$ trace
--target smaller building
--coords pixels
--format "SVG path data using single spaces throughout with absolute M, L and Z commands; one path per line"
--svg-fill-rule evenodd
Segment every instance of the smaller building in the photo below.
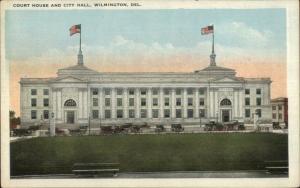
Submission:
M 282 128 L 287 128 L 288 126 L 288 98 L 283 97 L 279 97 L 271 100 L 272 110 L 272 121 L 274 126 L 279 126 Z

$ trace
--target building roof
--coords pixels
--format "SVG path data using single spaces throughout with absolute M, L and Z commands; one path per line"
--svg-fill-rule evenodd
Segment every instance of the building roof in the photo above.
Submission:
M 288 98 L 286 97 L 279 97 L 277 98 L 271 99 L 271 102 L 287 102 L 288 100 Z

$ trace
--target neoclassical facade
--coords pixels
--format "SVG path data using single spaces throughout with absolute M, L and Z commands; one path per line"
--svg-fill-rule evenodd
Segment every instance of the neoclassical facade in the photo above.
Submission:
M 210 121 L 225 122 L 236 120 L 240 122 L 253 122 L 255 116 L 260 120 L 271 123 L 272 117 L 270 98 L 270 78 L 247 78 L 237 77 L 235 70 L 218 66 L 215 62 L 215 55 L 211 54 L 211 61 L 208 67 L 194 72 L 150 72 L 146 73 L 136 72 L 127 73 L 123 72 L 113 73 L 92 70 L 83 65 L 83 53 L 79 52 L 77 65 L 57 70 L 57 77 L 51 78 L 21 78 L 20 85 L 21 126 L 27 126 L 41 124 L 49 127 L 50 121 L 55 121 L 56 127 L 65 128 L 75 128 L 81 125 L 89 125 L 93 128 L 101 126 L 129 123 L 146 123 L 152 125 L 159 124 L 170 125 L 177 122 L 185 126 L 203 124 Z

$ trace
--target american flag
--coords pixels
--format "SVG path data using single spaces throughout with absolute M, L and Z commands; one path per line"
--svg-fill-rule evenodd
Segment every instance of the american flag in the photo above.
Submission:
M 74 34 L 82 32 L 81 31 L 81 24 L 77 24 L 79 25 L 74 25 L 69 29 L 70 33 L 70 37 L 71 36 Z
M 208 27 L 201 28 L 201 34 L 204 35 L 209 34 L 214 32 L 214 28 L 212 24 L 211 26 L 206 26 Z

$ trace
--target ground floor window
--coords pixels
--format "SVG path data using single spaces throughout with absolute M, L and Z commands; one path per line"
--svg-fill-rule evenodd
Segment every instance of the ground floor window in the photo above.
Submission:
M 98 119 L 99 117 L 99 111 L 97 110 L 93 110 L 92 113 L 92 118 L 94 119 Z
M 36 110 L 32 110 L 31 113 L 31 119 L 37 119 L 37 111 Z
M 188 118 L 193 118 L 193 109 L 189 109 L 188 108 L 187 113 Z
M 164 112 L 164 117 L 166 118 L 170 118 L 170 110 L 169 109 L 165 109 Z
M 159 110 L 157 109 L 153 109 L 152 112 L 152 118 L 158 118 Z
M 205 116 L 205 109 L 199 109 L 199 116 L 200 118 L 204 118 Z
M 261 115 L 261 109 L 257 109 L 256 112 L 256 113 L 260 119 Z
M 250 109 L 245 109 L 245 116 L 246 118 L 250 118 L 251 114 L 251 113 Z
M 129 118 L 135 118 L 135 110 L 129 110 L 128 114 L 129 112 Z
M 111 118 L 111 111 L 109 110 L 105 110 L 105 118 L 107 119 Z
M 117 118 L 123 118 L 123 110 L 117 110 Z
M 176 109 L 176 118 L 182 118 L 182 110 L 180 109 Z
M 49 119 L 49 111 L 48 110 L 44 110 L 43 113 L 44 120 L 45 119 Z
M 147 118 L 147 110 L 145 109 L 141 109 L 141 118 Z
M 273 119 L 276 119 L 276 113 L 273 113 L 272 116 Z

